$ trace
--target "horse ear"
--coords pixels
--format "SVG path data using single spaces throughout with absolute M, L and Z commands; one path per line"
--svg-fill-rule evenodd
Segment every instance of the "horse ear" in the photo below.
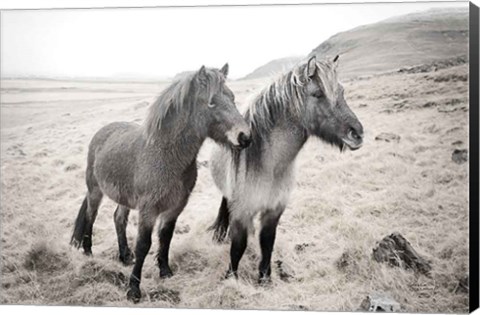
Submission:
M 206 69 L 204 65 L 202 65 L 202 67 L 198 70 L 197 75 L 197 76 L 201 77 L 205 77 L 206 75 Z
M 308 60 L 307 67 L 307 74 L 310 78 L 314 76 L 316 71 L 316 58 L 317 57 L 313 56 Z
M 225 79 L 228 75 L 229 70 L 229 66 L 227 62 L 220 70 L 220 72 L 224 75 Z

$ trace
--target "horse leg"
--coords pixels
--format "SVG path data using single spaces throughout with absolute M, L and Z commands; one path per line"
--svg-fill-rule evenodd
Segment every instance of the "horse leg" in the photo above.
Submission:
M 87 256 L 92 255 L 92 249 L 91 251 L 92 243 L 92 237 L 93 227 L 95 220 L 97 216 L 98 208 L 99 207 L 103 197 L 103 193 L 98 186 L 88 191 L 87 198 L 87 210 L 86 215 L 85 228 L 82 242 L 83 246 L 84 252 Z
M 270 210 L 267 211 L 262 214 L 261 219 L 260 244 L 262 254 L 262 258 L 259 267 L 259 278 L 258 282 L 261 284 L 270 282 L 271 270 L 271 258 L 275 240 L 276 235 L 276 231 L 279 220 L 283 212 L 283 208 L 274 211 Z
M 232 222 L 230 229 L 231 239 L 230 260 L 231 260 L 230 264 L 228 272 L 227 270 L 226 278 L 233 276 L 238 279 L 238 274 L 237 272 L 239 263 L 245 251 L 247 245 L 248 233 L 248 229 L 240 220 L 236 220 Z
M 162 223 L 161 227 L 158 232 L 159 242 L 159 249 L 157 257 L 158 264 L 160 271 L 160 278 L 168 278 L 174 276 L 169 266 L 169 250 L 171 241 L 174 231 L 176 223 L 177 217 L 167 220 Z
M 115 211 L 114 216 L 115 227 L 117 235 L 118 242 L 119 248 L 119 258 L 121 262 L 125 265 L 130 265 L 133 261 L 133 254 L 129 248 L 127 239 L 126 234 L 126 229 L 128 222 L 128 218 L 130 211 L 127 207 L 118 205 Z
M 140 287 L 141 277 L 142 268 L 144 263 L 145 258 L 151 246 L 151 237 L 155 222 L 155 218 L 151 217 L 150 213 L 144 213 L 140 212 L 139 220 L 138 233 L 136 245 L 135 250 L 135 263 L 129 281 L 129 289 L 127 292 L 127 298 L 135 303 L 139 302 L 141 295 Z
M 229 211 L 227 198 L 223 197 L 216 220 L 212 226 L 207 229 L 215 231 L 212 238 L 214 242 L 220 243 L 224 242 L 228 230 L 229 224 Z

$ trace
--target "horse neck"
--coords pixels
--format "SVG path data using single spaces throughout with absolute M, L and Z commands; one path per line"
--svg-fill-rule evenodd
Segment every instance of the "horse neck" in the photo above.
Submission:
M 202 130 L 198 130 L 193 127 L 188 127 L 174 135 L 166 131 L 159 136 L 146 144 L 148 150 L 154 151 L 157 156 L 162 158 L 165 162 L 169 162 L 179 166 L 180 170 L 186 169 L 189 166 L 196 160 L 198 153 L 202 145 L 206 138 L 205 132 Z
M 305 129 L 293 119 L 290 117 L 283 117 L 282 119 L 278 119 L 271 130 L 269 135 L 270 139 L 269 144 L 277 164 L 288 164 L 293 162 L 307 140 Z
M 298 119 L 294 117 L 288 110 L 283 111 L 278 111 L 271 116 L 271 125 L 262 132 L 261 137 L 259 134 L 255 135 L 257 142 L 254 138 L 254 145 L 260 146 L 260 150 L 257 150 L 258 154 L 266 155 L 262 160 L 268 159 L 267 165 L 274 167 L 281 165 L 286 167 L 293 162 L 305 143 L 308 137 L 304 127 Z

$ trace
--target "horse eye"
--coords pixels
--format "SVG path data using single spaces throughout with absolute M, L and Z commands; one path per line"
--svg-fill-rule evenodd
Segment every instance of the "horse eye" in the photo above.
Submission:
M 321 98 L 323 95 L 323 93 L 319 90 L 317 91 L 316 91 L 311 95 L 316 98 Z

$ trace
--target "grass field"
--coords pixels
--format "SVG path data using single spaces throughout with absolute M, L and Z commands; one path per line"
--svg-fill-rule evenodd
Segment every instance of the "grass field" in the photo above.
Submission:
M 280 223 L 273 260 L 282 262 L 282 268 L 274 267 L 271 287 L 259 287 L 256 283 L 259 249 L 257 237 L 251 237 L 248 249 L 241 263 L 239 280 L 222 280 L 228 264 L 229 244 L 215 245 L 206 229 L 214 220 L 221 196 L 214 186 L 206 163 L 200 163 L 198 180 L 189 202 L 178 222 L 171 248 L 171 266 L 175 275 L 169 280 L 160 280 L 155 262 L 156 239 L 145 264 L 142 283 L 143 297 L 139 307 L 171 307 L 324 310 L 357 310 L 365 296 L 374 291 L 385 291 L 397 301 L 404 312 L 467 312 L 469 295 L 457 290 L 459 280 L 468 275 L 468 163 L 458 164 L 451 161 L 454 149 L 468 149 L 468 64 L 463 64 L 433 72 L 421 73 L 391 73 L 351 80 L 344 83 L 347 101 L 365 127 L 365 144 L 359 151 L 343 153 L 315 139 L 309 140 L 297 159 L 297 183 L 289 205 Z M 126 299 L 125 285 L 131 269 L 117 262 L 117 246 L 113 220 L 114 204 L 105 198 L 98 215 L 93 238 L 93 257 L 89 258 L 69 246 L 73 223 L 86 191 L 84 176 L 88 141 L 101 126 L 114 121 L 143 121 L 149 104 L 167 83 L 84 82 L 44 80 L 2 80 L 1 99 L 1 304 L 89 305 L 132 306 Z M 401 232 L 422 256 L 431 261 L 433 269 L 430 277 L 377 263 L 372 258 L 372 250 L 378 241 L 392 232 Z M 243 108 L 250 98 L 266 84 L 265 80 L 230 81 L 238 103 Z M 136 236 L 137 214 L 132 212 L 127 234 L 132 247 Z M 213 142 L 207 141 L 200 152 L 199 162 L 207 161 Z M 400 137 L 398 141 L 374 140 L 380 133 L 392 133 Z

